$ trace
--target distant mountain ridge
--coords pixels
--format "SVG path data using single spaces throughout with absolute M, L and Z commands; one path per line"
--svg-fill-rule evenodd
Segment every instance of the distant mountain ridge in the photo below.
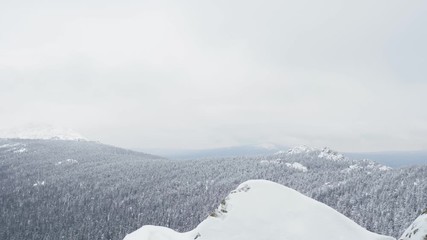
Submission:
M 321 148 L 316 148 L 303 145 L 292 148 L 278 144 L 268 143 L 269 144 L 246 145 L 208 149 L 191 150 L 169 149 L 134 149 L 136 150 L 150 153 L 166 157 L 172 159 L 183 160 L 209 158 L 238 157 L 243 156 L 252 157 L 264 155 L 287 153 L 289 149 L 294 149 L 294 151 L 302 151 L 327 150 L 327 147 Z M 359 160 L 367 159 L 392 167 L 400 167 L 418 165 L 427 165 L 427 150 L 423 151 L 406 151 L 372 152 L 342 152 L 341 155 L 352 159 L 361 159 Z M 325 151 L 325 155 L 333 156 Z M 336 159 L 341 158 L 340 156 L 335 156 Z
M 184 160 L 196 159 L 207 158 L 221 158 L 226 157 L 247 156 L 251 156 L 266 155 L 275 153 L 275 152 L 288 149 L 288 147 L 276 144 L 269 143 L 260 144 L 246 145 L 236 146 L 217 148 L 195 150 L 189 149 L 143 149 L 134 149 L 138 151 L 138 150 L 166 157 L 171 159 Z
M 322 148 L 322 149 L 318 148 L 310 147 L 303 145 L 300 146 L 297 146 L 290 149 L 286 152 L 286 153 L 282 151 L 275 153 L 275 155 L 281 155 L 285 154 L 288 155 L 309 154 L 317 154 L 317 157 L 330 160 L 337 161 L 341 161 L 350 160 L 347 158 L 342 154 L 327 147 Z
M 395 151 L 373 152 L 364 152 L 354 153 L 356 152 L 344 153 L 348 156 L 355 159 L 370 159 L 377 162 L 387 165 L 391 167 L 399 167 L 419 165 L 427 165 L 427 150 L 420 150 L 418 151 Z
M 6 129 L 0 130 L 0 138 L 11 139 L 32 139 L 53 140 L 68 140 L 87 141 L 88 139 L 73 130 L 61 127 L 51 125 L 43 124 L 32 124 L 24 126 L 10 129 Z
M 311 165 L 317 161 L 324 160 L 337 163 L 334 165 L 340 166 L 341 169 L 340 172 L 349 174 L 348 173 L 356 171 L 387 171 L 392 169 L 391 167 L 380 164 L 375 162 L 368 159 L 357 160 L 348 158 L 343 154 L 331 149 L 327 147 L 321 148 L 316 148 L 303 145 L 291 148 L 287 151 L 281 151 L 277 152 L 272 155 L 268 155 L 263 158 L 260 162 L 264 164 L 284 164 L 287 166 L 298 170 L 307 171 L 309 170 Z M 300 161 L 290 163 L 288 159 L 295 159 Z

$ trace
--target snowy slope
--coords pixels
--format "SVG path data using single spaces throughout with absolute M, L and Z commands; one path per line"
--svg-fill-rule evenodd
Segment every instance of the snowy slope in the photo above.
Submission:
M 307 197 L 294 190 L 266 180 L 250 180 L 242 184 L 225 199 L 221 203 L 217 210 L 193 230 L 185 233 L 179 233 L 165 227 L 149 226 L 144 226 L 138 230 L 126 236 L 124 240 L 247 240 L 335 240 L 392 240 L 393 238 L 379 235 L 368 231 L 328 206 Z
M 426 240 L 427 238 L 427 208 L 426 211 L 413 222 L 403 234 L 399 240 Z
M 0 130 L 0 138 L 6 138 L 10 139 L 14 138 L 19 139 L 43 139 L 48 140 L 46 139 L 55 140 L 88 140 L 78 133 L 70 129 L 63 128 L 50 125 L 37 125 L 31 124 L 33 125 L 28 125 L 23 127 L 11 129 L 4 130 Z

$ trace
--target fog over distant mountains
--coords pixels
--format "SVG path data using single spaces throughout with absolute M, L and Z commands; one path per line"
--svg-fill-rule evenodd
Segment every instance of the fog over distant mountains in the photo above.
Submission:
M 215 158 L 234 157 L 245 156 L 249 157 L 273 154 L 287 151 L 291 147 L 273 143 L 261 143 L 259 144 L 253 144 L 218 148 L 202 149 L 177 149 L 145 148 L 134 148 L 134 150 L 179 160 L 188 159 Z M 0 129 L 0 138 L 32 139 L 61 140 L 74 140 L 84 141 L 89 140 L 81 134 L 71 129 L 49 124 L 33 124 L 35 123 L 9 129 Z M 397 167 L 419 165 L 427 165 L 427 150 L 421 151 L 394 151 L 372 152 L 345 152 L 344 154 L 354 159 L 368 159 L 393 167 Z
M 272 154 L 282 151 L 287 151 L 290 147 L 282 145 L 270 143 L 265 144 L 259 144 L 236 146 L 219 148 L 191 150 L 171 149 L 144 149 L 134 148 L 137 150 L 163 156 L 172 159 L 179 159 L 177 160 L 188 159 L 213 158 L 220 157 L 256 156 Z M 372 152 L 344 152 L 345 155 L 354 159 L 368 159 L 393 167 L 400 167 L 418 165 L 427 165 L 427 150 L 423 151 L 394 151 Z
M 279 151 L 286 150 L 290 147 L 285 146 L 271 143 L 266 143 L 262 144 L 257 144 L 236 146 L 224 147 L 220 148 L 202 149 L 193 150 L 191 149 L 146 149 L 142 148 L 140 149 L 136 148 L 135 150 L 137 150 L 167 157 L 168 158 L 181 160 L 184 159 L 195 159 L 206 158 L 225 157 L 248 156 L 255 156 L 260 155 L 273 154 Z
M 6 129 L 0 129 L 0 138 L 19 139 L 35 139 L 56 140 L 79 140 L 83 141 L 88 139 L 77 132 L 71 129 L 52 125 L 48 124 L 29 124 L 18 127 Z

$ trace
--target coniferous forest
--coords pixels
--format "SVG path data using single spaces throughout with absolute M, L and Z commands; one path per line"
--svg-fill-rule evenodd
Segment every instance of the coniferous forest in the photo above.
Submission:
M 47 240 L 68 239 L 122 239 L 127 234 L 146 224 L 166 226 L 181 231 L 192 229 L 214 210 L 225 196 L 240 183 L 249 179 L 265 179 L 284 184 L 332 207 L 369 230 L 379 233 L 398 237 L 427 205 L 427 166 L 391 169 L 368 160 L 350 160 L 329 149 L 304 151 L 255 157 L 241 157 L 218 159 L 184 160 L 176 161 L 88 141 L 67 141 L 2 139 L 0 145 L 0 239 L 20 240 L 43 239 Z

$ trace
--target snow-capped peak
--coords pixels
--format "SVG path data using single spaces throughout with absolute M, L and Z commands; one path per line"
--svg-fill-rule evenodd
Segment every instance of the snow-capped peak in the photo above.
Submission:
M 290 149 L 287 151 L 287 155 L 292 155 L 304 153 L 308 153 L 318 150 L 320 149 L 318 149 L 304 145 L 302 145 L 300 146 L 294 147 Z
M 427 239 L 427 208 L 408 228 L 403 234 L 399 240 L 423 240 Z
M 346 159 L 344 155 L 335 151 L 334 151 L 327 147 L 324 147 L 321 151 L 318 156 L 320 158 L 336 161 L 346 160 L 344 159 Z
M 220 240 L 241 240 L 310 240 L 314 239 L 321 240 L 341 239 L 352 240 L 393 240 L 394 238 L 380 235 L 370 232 L 333 209 L 294 190 L 273 182 L 262 180 L 251 180 L 243 183 L 227 197 L 221 203 L 217 210 L 212 213 L 207 219 L 202 222 L 193 230 L 184 233 L 180 233 L 166 227 L 150 226 L 144 226 L 138 230 L 126 236 L 124 240 Z
M 346 158 L 345 156 L 338 152 L 334 151 L 327 147 L 325 147 L 322 149 L 301 145 L 303 146 L 299 146 L 289 149 L 287 153 L 287 155 L 308 154 L 315 154 L 320 158 L 335 161 L 345 160 Z
M 62 140 L 88 140 L 80 134 L 70 129 L 63 128 L 50 125 L 37 125 L 33 124 L 29 125 L 19 128 L 9 129 L 0 131 L 0 138 L 7 138 L 12 139 L 10 138 L 25 139 L 39 139 Z

